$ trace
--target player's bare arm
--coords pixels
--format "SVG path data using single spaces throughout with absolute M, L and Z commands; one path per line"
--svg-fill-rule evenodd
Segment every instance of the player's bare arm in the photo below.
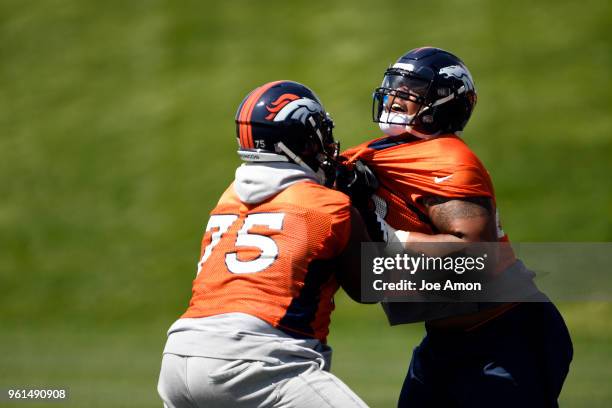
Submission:
M 428 253 L 433 256 L 442 256 L 459 249 L 456 244 L 475 242 L 492 242 L 496 240 L 495 218 L 492 200 L 486 197 L 474 197 L 455 199 L 436 196 L 430 196 L 423 200 L 428 216 L 438 233 L 434 234 L 428 234 L 416 232 L 395 231 L 399 241 L 405 242 L 406 248 L 416 251 Z M 433 247 L 429 245 L 422 247 L 418 245 L 422 243 L 452 243 L 449 249 L 439 245 Z
M 495 219 L 493 208 L 493 204 L 490 198 L 484 197 L 477 197 L 454 199 L 433 196 L 427 197 L 424 201 L 430 219 L 434 225 L 442 235 L 451 235 L 464 241 L 470 242 L 487 241 L 492 242 L 496 240 Z

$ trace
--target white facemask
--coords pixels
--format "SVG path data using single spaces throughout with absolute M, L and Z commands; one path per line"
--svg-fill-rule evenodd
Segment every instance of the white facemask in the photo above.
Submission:
M 386 134 L 390 136 L 395 136 L 403 134 L 411 130 L 411 126 L 407 126 L 413 119 L 415 115 L 409 115 L 401 113 L 393 112 L 382 112 L 379 121 L 379 126 L 382 131 Z
M 387 136 L 397 136 L 405 133 L 409 133 L 412 135 L 422 139 L 429 139 L 435 137 L 437 134 L 430 135 L 419 132 L 415 130 L 410 126 L 408 125 L 413 119 L 415 115 L 410 115 L 394 112 L 382 112 L 379 121 L 379 127 Z

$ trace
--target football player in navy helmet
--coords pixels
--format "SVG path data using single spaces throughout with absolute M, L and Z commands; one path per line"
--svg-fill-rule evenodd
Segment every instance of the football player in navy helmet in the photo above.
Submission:
M 323 107 L 318 97 L 308 88 L 300 83 L 289 81 L 277 81 L 266 84 L 248 94 L 238 108 L 236 115 L 237 136 L 239 145 L 238 153 L 244 162 L 292 162 L 316 174 L 322 184 L 330 186 L 334 180 L 336 159 L 339 151 L 339 143 L 333 139 L 332 130 L 334 126 L 333 120 Z
M 492 181 L 485 167 L 460 136 L 470 118 L 476 102 L 476 92 L 473 79 L 465 64 L 455 55 L 439 48 L 423 47 L 409 51 L 385 71 L 382 85 L 374 90 L 372 119 L 378 124 L 384 135 L 343 152 L 348 170 L 337 180 L 351 183 L 338 183 L 339 188 L 353 198 L 363 214 L 375 206 L 377 215 L 382 222 L 367 224 L 385 228 L 384 234 L 370 233 L 371 238 L 379 235 L 403 244 L 409 250 L 415 250 L 426 243 L 494 243 L 500 251 L 495 273 L 524 279 L 525 293 L 511 301 L 494 299 L 481 302 L 453 303 L 453 307 L 436 310 L 435 304 L 384 302 L 383 307 L 391 325 L 417 322 L 425 315 L 427 335 L 415 350 L 400 396 L 399 407 L 555 407 L 572 358 L 572 345 L 568 330 L 558 310 L 532 282 L 533 274 L 517 259 L 501 226 Z M 363 189 L 372 196 L 368 206 L 364 206 Z M 378 182 L 370 182 L 374 174 Z
M 476 103 L 477 97 L 473 79 L 469 71 L 462 61 L 451 53 L 438 49 L 426 47 L 410 51 L 385 71 L 382 85 L 375 89 L 372 108 L 373 120 L 379 123 L 382 131 L 388 135 L 398 135 L 408 132 L 413 135 L 425 138 L 443 134 L 460 133 L 467 124 Z
M 240 104 L 235 119 L 239 154 L 244 163 L 236 169 L 234 180 L 223 193 L 212 211 L 205 229 L 190 302 L 186 312 L 169 328 L 157 389 L 167 408 L 195 407 L 242 408 L 279 406 L 302 408 L 340 407 L 367 408 L 366 404 L 338 378 L 330 373 L 331 348 L 327 343 L 334 295 L 341 285 L 355 301 L 360 299 L 360 260 L 357 256 L 362 241 L 370 241 L 361 218 L 346 195 L 325 185 L 333 182 L 338 146 L 332 135 L 333 122 L 314 93 L 304 85 L 289 81 L 275 81 L 256 87 Z

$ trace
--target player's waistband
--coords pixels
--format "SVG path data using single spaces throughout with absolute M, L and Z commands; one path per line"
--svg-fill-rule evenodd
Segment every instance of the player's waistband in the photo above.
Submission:
M 273 327 L 267 323 L 250 315 L 240 314 L 228 314 L 196 319 L 180 319 L 170 328 L 164 352 L 179 355 L 215 358 L 232 360 L 237 359 L 257 361 L 262 361 L 272 364 L 290 363 L 301 361 L 316 361 L 325 369 L 329 368 L 331 361 L 331 348 L 316 339 L 296 339 Z

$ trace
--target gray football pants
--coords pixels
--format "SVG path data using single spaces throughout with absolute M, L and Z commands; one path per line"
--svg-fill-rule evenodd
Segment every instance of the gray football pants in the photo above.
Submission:
M 274 365 L 259 361 L 229 360 L 201 357 L 191 357 L 165 353 L 163 357 L 158 390 L 166 408 L 317 408 L 338 407 L 342 408 L 367 407 L 365 403 L 339 379 L 330 373 L 322 370 L 317 361 L 301 361 Z

